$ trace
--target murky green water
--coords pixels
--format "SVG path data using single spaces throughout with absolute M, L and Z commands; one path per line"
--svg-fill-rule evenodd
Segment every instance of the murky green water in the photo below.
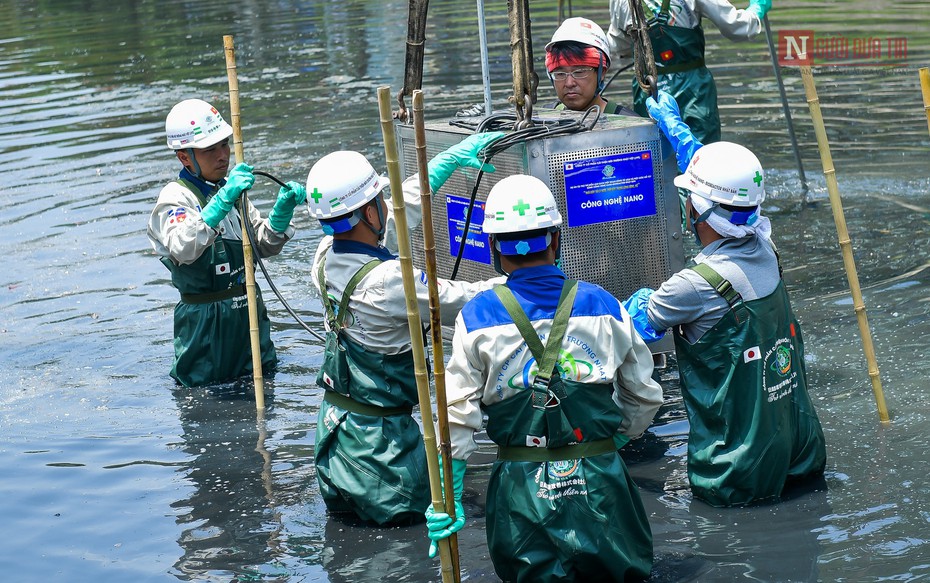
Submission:
M 178 390 L 170 379 L 172 311 L 177 296 L 144 236 L 147 217 L 160 187 L 176 175 L 176 163 L 163 144 L 163 119 L 174 102 L 197 95 L 229 110 L 222 35 L 235 35 L 246 160 L 286 180 L 303 180 L 315 159 L 336 148 L 357 149 L 383 161 L 375 89 L 402 84 L 407 7 L 401 1 L 185 2 L 0 1 L 0 252 L 8 260 L 0 278 L 0 505 L 5 535 L 0 566 L 5 581 L 438 581 L 422 528 L 372 529 L 328 519 L 316 489 L 311 453 L 319 393 L 312 382 L 321 359 L 320 343 L 294 323 L 265 287 L 282 369 L 268 384 L 266 422 L 258 424 L 247 386 L 215 390 Z M 811 189 L 809 206 L 802 199 L 765 40 L 735 45 L 709 30 L 708 58 L 718 82 L 725 136 L 756 150 L 770 175 L 767 211 L 773 220 L 789 287 L 807 338 L 812 390 L 829 443 L 826 490 L 762 508 L 721 511 L 691 501 L 685 474 L 685 424 L 673 370 L 666 375 L 667 402 L 650 433 L 629 452 L 628 460 L 649 511 L 655 537 L 655 581 L 914 581 L 930 579 L 930 493 L 925 474 L 928 462 L 930 283 L 930 141 L 915 69 L 930 64 L 929 2 L 776 2 L 772 29 L 813 29 L 819 35 L 908 39 L 906 66 L 814 69 L 893 424 L 879 425 L 811 125 L 797 70 L 783 71 Z M 424 84 L 430 118 L 440 119 L 483 99 L 474 2 L 432 0 Z M 297 312 L 319 329 L 321 306 L 311 291 L 309 264 L 319 236 L 315 223 L 299 215 L 297 238 L 268 264 L 273 280 Z M 468 581 L 495 581 L 484 541 L 483 489 L 487 468 L 473 471 L 465 501 L 470 521 L 459 539 Z M 487 3 L 494 107 L 504 109 L 511 86 L 504 2 Z M 556 22 L 555 0 L 531 5 L 537 59 Z M 573 12 L 606 23 L 607 2 L 573 1 Z M 254 189 L 253 200 L 267 212 L 276 190 L 269 182 Z M 611 89 L 616 97 L 627 93 L 623 77 Z M 540 100 L 546 104 L 553 92 L 543 85 Z

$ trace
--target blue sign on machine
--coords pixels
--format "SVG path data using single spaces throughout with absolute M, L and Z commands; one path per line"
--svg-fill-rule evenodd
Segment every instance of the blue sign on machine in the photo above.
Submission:
M 567 162 L 563 164 L 568 226 L 574 227 L 653 215 L 656 211 L 652 154 L 648 150 Z
M 488 236 L 481 229 L 484 219 L 485 202 L 476 200 L 473 210 L 465 243 L 463 258 L 490 265 L 491 261 L 491 256 Z M 446 195 L 450 256 L 457 257 L 463 237 L 470 198 Z

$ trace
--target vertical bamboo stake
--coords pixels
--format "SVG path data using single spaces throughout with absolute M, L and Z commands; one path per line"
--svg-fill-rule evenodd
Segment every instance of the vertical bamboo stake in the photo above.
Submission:
M 401 267 L 413 357 L 419 404 L 422 415 L 428 418 L 432 409 L 431 405 L 421 322 L 415 288 L 410 242 L 405 210 L 390 99 L 390 87 L 384 86 L 378 88 L 379 109 L 390 187 L 393 194 L 391 198 L 397 232 L 399 258 Z M 432 422 L 423 422 L 424 439 L 428 468 L 430 490 L 434 509 L 440 512 L 444 510 L 439 472 L 435 431 Z M 452 573 L 451 546 L 448 538 L 439 542 L 439 549 L 443 583 L 451 583 L 454 579 Z
M 856 313 L 874 396 L 881 422 L 885 423 L 890 422 L 885 402 L 869 326 L 860 288 L 854 259 L 836 179 L 834 166 L 812 73 L 810 66 L 801 66 L 800 69 L 818 144 L 845 268 L 854 303 L 854 308 Z
M 921 85 L 924 107 L 928 122 L 928 129 L 930 129 L 930 71 L 927 67 L 919 68 L 919 76 Z
M 423 227 L 425 264 L 428 286 L 430 313 L 430 327 L 433 356 L 433 366 L 439 437 L 439 452 L 445 462 L 442 467 L 442 482 L 444 491 L 445 511 L 454 521 L 456 517 L 455 508 L 453 478 L 451 466 L 451 441 L 449 425 L 445 382 L 444 357 L 435 247 L 435 239 L 433 227 L 431 192 L 429 181 L 425 131 L 423 115 L 424 98 L 421 90 L 413 90 L 413 121 L 415 133 L 415 146 L 421 197 L 422 223 Z M 449 538 L 453 565 L 453 574 L 457 583 L 460 575 L 457 534 L 453 533 Z
M 252 249 L 248 235 L 246 223 L 249 219 L 247 191 L 243 191 L 240 197 L 240 208 L 239 212 L 243 230 L 242 237 L 248 308 L 255 397 L 257 410 L 261 413 L 265 409 L 263 388 L 262 359 L 260 344 L 255 279 Z M 230 34 L 223 36 L 226 60 L 235 156 L 238 163 L 242 163 L 244 159 L 240 119 L 239 94 L 233 38 Z

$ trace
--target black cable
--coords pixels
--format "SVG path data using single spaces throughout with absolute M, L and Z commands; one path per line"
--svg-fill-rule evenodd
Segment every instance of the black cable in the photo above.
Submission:
M 623 67 L 618 69 L 610 78 L 605 84 L 601 92 L 602 93 L 606 92 L 607 89 L 614 80 L 620 73 L 629 69 L 634 66 L 634 62 L 631 63 Z
M 263 274 L 267 283 L 286 310 L 303 328 L 319 340 L 325 342 L 326 339 L 304 322 L 288 303 L 273 282 L 262 259 L 256 243 L 256 238 L 250 221 L 247 217 L 240 217 L 246 227 L 246 232 L 253 250 L 253 255 Z M 265 172 L 253 170 L 253 174 L 267 177 L 282 186 L 288 186 L 283 182 L 270 174 Z
M 543 123 L 512 132 L 490 143 L 477 153 L 477 157 L 485 164 L 489 163 L 494 156 L 518 144 L 534 140 L 575 133 L 592 129 L 600 117 L 600 107 L 595 105 L 588 109 L 580 119 L 559 119 L 552 123 Z M 470 229 L 472 214 L 479 186 L 484 173 L 483 168 L 479 172 L 470 196 L 462 237 L 453 267 L 450 279 L 455 281 L 463 255 Z M 493 114 L 483 119 L 477 126 L 476 133 L 488 131 L 493 122 L 504 119 L 510 121 L 510 128 L 516 119 L 515 114 Z M 584 124 L 592 112 L 596 115 L 590 124 Z

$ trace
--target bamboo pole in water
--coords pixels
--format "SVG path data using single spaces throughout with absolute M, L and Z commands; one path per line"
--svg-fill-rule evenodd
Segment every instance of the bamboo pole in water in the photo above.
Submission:
M 451 446 L 445 382 L 444 355 L 442 340 L 442 329 L 437 274 L 437 267 L 431 203 L 432 194 L 429 182 L 425 131 L 423 113 L 424 98 L 421 90 L 414 90 L 413 95 L 413 119 L 415 135 L 415 147 L 421 196 L 422 221 L 424 241 L 424 249 L 430 311 L 430 325 L 439 439 L 439 452 L 445 462 L 442 467 L 442 482 L 444 491 L 445 511 L 454 521 L 456 517 L 455 508 L 453 478 L 451 466 Z M 453 572 L 456 583 L 460 574 L 457 535 L 453 534 L 449 537 Z
M 420 410 L 423 415 L 428 417 L 431 407 L 422 325 L 416 295 L 409 234 L 406 216 L 393 119 L 390 103 L 390 87 L 384 86 L 378 88 L 379 112 L 385 150 L 385 155 L 392 197 L 392 201 L 407 312 Z M 434 510 L 444 512 L 442 489 L 439 472 L 435 430 L 431 422 L 423 423 L 424 443 L 427 459 L 430 491 Z M 452 573 L 453 565 L 449 538 L 438 542 L 443 583 L 449 583 L 456 580 Z
M 801 74 L 814 127 L 826 180 L 829 197 L 837 230 L 845 268 L 853 300 L 856 313 L 874 396 L 881 422 L 886 423 L 890 421 L 884 397 L 865 307 L 863 301 L 851 245 L 835 174 L 835 171 L 811 68 L 810 66 L 800 66 Z
M 247 299 L 255 397 L 257 410 L 261 412 L 265 410 L 262 369 L 262 358 L 260 345 L 255 278 L 252 249 L 245 222 L 249 220 L 247 191 L 243 191 L 240 197 L 240 219 L 242 223 L 242 238 Z M 233 37 L 229 35 L 223 35 L 230 100 L 231 119 L 233 131 L 234 149 L 237 163 L 242 163 L 244 159 L 240 119 L 239 94 Z
M 930 71 L 927 67 L 919 68 L 919 74 L 922 92 L 924 107 L 928 122 L 928 130 L 930 130 Z

